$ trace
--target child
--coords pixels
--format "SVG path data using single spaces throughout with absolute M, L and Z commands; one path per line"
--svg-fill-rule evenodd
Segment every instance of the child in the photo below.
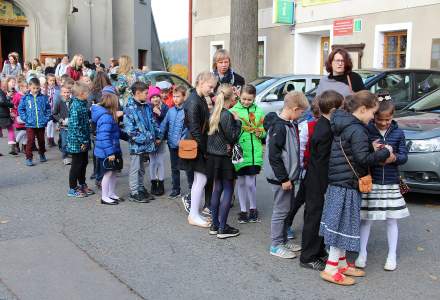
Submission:
M 161 82 L 157 82 L 156 85 L 160 90 L 161 91 L 160 94 L 162 101 L 168 108 L 172 108 L 174 106 L 173 95 L 172 84 L 167 81 L 159 81 Z
M 162 139 L 166 138 L 167 139 L 170 156 L 172 179 L 172 190 L 168 198 L 170 199 L 174 199 L 180 196 L 181 192 L 180 185 L 180 174 L 179 165 L 178 148 L 180 140 L 186 135 L 186 131 L 184 127 L 184 117 L 183 104 L 187 94 L 186 88 L 182 85 L 177 85 L 173 91 L 173 96 L 174 106 L 168 110 L 165 118 L 161 124 L 161 131 Z M 193 178 L 193 172 L 186 172 L 189 188 L 191 189 Z
M 156 151 L 150 153 L 150 165 L 149 167 L 151 183 L 151 193 L 154 195 L 160 196 L 164 194 L 164 190 L 165 156 L 165 146 L 163 142 L 156 146 Z M 159 127 L 166 115 L 169 108 L 164 104 L 162 102 L 160 95 L 160 88 L 150 86 L 149 91 L 149 98 L 151 107 L 156 123 Z
M 46 95 L 47 95 L 51 109 L 52 113 L 53 112 L 55 99 L 56 99 L 60 91 L 58 86 L 56 82 L 56 78 L 54 74 L 49 74 L 46 76 L 47 84 Z M 48 143 L 49 147 L 53 147 L 57 145 L 56 144 L 54 140 L 55 128 L 55 124 L 53 120 L 50 120 L 47 125 L 46 130 L 46 134 L 48 139 Z
M 393 149 L 393 153 L 387 160 L 383 166 L 373 166 L 371 169 L 373 180 L 373 189 L 371 193 L 361 195 L 363 198 L 361 206 L 360 252 L 355 265 L 363 269 L 366 265 L 367 257 L 367 247 L 370 230 L 373 221 L 378 220 L 386 220 L 387 224 L 387 234 L 389 250 L 384 269 L 388 271 L 394 271 L 396 268 L 396 252 L 398 237 L 398 229 L 397 220 L 409 216 L 409 212 L 404 199 L 400 192 L 399 183 L 399 173 L 398 166 L 406 163 L 408 156 L 404 133 L 393 119 L 395 107 L 391 98 L 387 95 L 391 99 L 387 99 L 382 94 L 379 98 L 379 108 L 375 115 L 374 120 L 368 126 L 370 141 L 374 141 L 378 140 L 381 145 L 390 145 Z
M 47 96 L 40 93 L 40 81 L 36 78 L 31 78 L 29 82 L 29 92 L 22 98 L 18 107 L 19 116 L 22 121 L 25 122 L 27 139 L 26 150 L 26 166 L 33 166 L 33 161 L 32 146 L 36 136 L 38 143 L 38 149 L 40 158 L 40 162 L 46 162 L 47 160 L 45 154 L 45 143 L 44 138 L 45 132 L 45 128 L 51 116 L 51 110 Z
M 71 91 L 73 84 L 73 80 L 69 78 L 72 81 L 65 81 L 61 88 L 60 96 L 55 100 L 53 112 L 53 119 L 58 123 L 59 131 L 59 138 L 58 142 L 59 148 L 62 153 L 62 157 L 64 165 L 70 165 L 72 161 L 68 158 L 67 145 L 68 126 L 69 114 L 69 108 L 71 97 Z
M 389 145 L 375 152 L 369 142 L 367 124 L 372 119 L 377 108 L 377 101 L 376 96 L 368 91 L 362 90 L 345 99 L 344 106 L 345 110 L 336 110 L 331 119 L 331 126 L 334 137 L 332 143 L 329 163 L 328 184 L 319 233 L 324 239 L 324 243 L 329 249 L 329 256 L 324 271 L 320 272 L 321 279 L 340 285 L 353 285 L 355 281 L 351 276 L 359 277 L 365 276 L 365 272 L 347 263 L 345 255 L 346 251 L 358 252 L 360 247 L 360 214 L 361 194 L 358 187 L 358 179 L 368 175 L 368 167 L 384 162 L 392 154 L 392 149 Z
M 238 120 L 238 116 L 228 111 L 235 103 L 235 95 L 231 84 L 224 84 L 219 87 L 213 112 L 210 117 L 209 124 L 207 151 L 207 166 L 208 176 L 213 182 L 213 187 L 210 206 L 212 219 L 212 224 L 208 234 L 215 235 L 221 239 L 238 236 L 239 230 L 228 225 L 227 220 L 231 205 L 234 188 L 235 171 L 231 158 L 231 151 L 234 144 L 238 142 L 242 125 L 240 120 Z
M 124 127 L 126 132 L 129 137 L 130 163 L 129 179 L 130 197 L 130 201 L 141 203 L 147 203 L 154 199 L 144 186 L 145 163 L 148 159 L 148 155 L 156 150 L 156 142 L 159 137 L 159 130 L 153 116 L 151 108 L 147 103 L 148 93 L 148 86 L 142 82 L 136 82 L 131 86 L 131 91 L 133 96 L 128 99 L 127 105 L 124 111 Z
M 97 163 L 101 165 L 105 171 L 101 184 L 102 190 L 101 204 L 110 205 L 116 205 L 123 199 L 116 195 L 115 187 L 116 185 L 116 172 L 122 169 L 122 165 L 116 165 L 110 169 L 104 169 L 106 164 L 105 160 L 108 160 L 108 163 L 115 162 L 115 160 L 122 160 L 122 156 L 119 139 L 120 137 L 120 130 L 118 124 L 119 113 L 118 115 L 119 102 L 118 98 L 115 94 L 105 93 L 103 95 L 100 103 L 91 107 L 91 113 L 93 122 L 96 124 L 96 137 L 94 153 L 97 158 Z
M 328 90 L 317 97 L 316 102 L 321 115 L 313 129 L 313 133 L 307 147 L 309 154 L 303 155 L 308 158 L 304 160 L 304 165 L 308 167 L 303 181 L 305 206 L 304 211 L 304 221 L 302 237 L 302 250 L 300 258 L 300 265 L 303 267 L 321 271 L 325 268 L 326 255 L 323 238 L 319 236 L 319 230 L 324 200 L 324 196 L 327 189 L 329 161 L 333 136 L 331 131 L 330 120 L 331 114 L 342 105 L 344 99 L 342 95 L 332 90 Z
M 88 151 L 90 147 L 90 133 L 89 118 L 87 106 L 87 100 L 90 90 L 88 86 L 81 82 L 76 82 L 73 88 L 73 97 L 70 104 L 68 124 L 67 145 L 67 151 L 71 154 L 72 158 L 71 167 L 69 175 L 69 187 L 68 196 L 73 197 L 82 198 L 94 194 L 94 191 L 89 188 L 86 183 L 86 170 L 88 162 Z
M 265 154 L 264 165 L 264 173 L 274 193 L 274 200 L 271 224 L 271 237 L 272 241 L 270 249 L 270 254 L 281 258 L 291 259 L 296 257 L 295 251 L 300 250 L 300 247 L 292 243 L 287 243 L 287 226 L 286 221 L 294 200 L 294 189 L 293 182 L 298 179 L 300 170 L 299 161 L 299 138 L 298 133 L 292 122 L 300 118 L 305 109 L 309 106 L 307 99 L 301 92 L 293 91 L 286 94 L 284 98 L 284 105 L 280 114 L 272 113 L 268 114 L 264 121 L 264 127 L 267 132 L 266 144 L 267 150 Z
M 9 154 L 14 155 L 18 155 L 16 147 L 14 126 L 13 125 L 13 121 L 14 115 L 11 115 L 10 109 L 14 108 L 13 107 L 12 99 L 16 93 L 16 81 L 15 77 L 8 77 L 6 80 L 4 90 L 2 90 L 2 100 L 0 104 L 0 132 L 2 127 L 8 129 L 8 143 L 10 147 L 10 151 Z
M 14 95 L 12 100 L 13 108 L 11 109 L 11 113 L 14 118 L 14 125 L 16 132 L 15 140 L 16 142 L 16 148 L 19 153 L 20 150 L 20 145 L 22 145 L 22 152 L 25 153 L 25 147 L 27 143 L 26 128 L 24 123 L 19 116 L 18 109 L 22 97 L 26 94 L 28 90 L 28 85 L 25 79 L 18 81 L 18 85 L 19 89 L 18 92 Z
M 243 161 L 234 165 L 236 171 L 238 176 L 237 181 L 237 189 L 241 212 L 239 214 L 238 223 L 244 223 L 250 222 L 254 223 L 259 221 L 256 199 L 256 177 L 260 172 L 263 161 L 263 150 L 262 139 L 265 138 L 265 131 L 263 126 L 264 118 L 264 113 L 254 102 L 256 95 L 256 90 L 254 86 L 248 84 L 243 87 L 241 91 L 240 100 L 230 111 L 236 113 L 242 122 L 242 131 L 239 139 L 239 143 L 243 151 Z M 249 216 L 248 213 L 248 205 L 249 207 Z

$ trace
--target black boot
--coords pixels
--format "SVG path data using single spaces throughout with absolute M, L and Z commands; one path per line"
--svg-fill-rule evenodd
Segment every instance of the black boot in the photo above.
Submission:
M 15 145 L 15 147 L 18 154 L 20 151 L 20 145 L 17 141 Z
M 18 155 L 18 153 L 16 151 L 15 144 L 11 144 L 13 145 L 10 145 L 11 150 L 10 150 L 9 154 L 14 155 Z
M 154 195 L 158 195 L 157 182 L 157 180 L 151 180 L 151 194 Z
M 158 181 L 158 196 L 160 196 L 164 195 L 165 191 L 164 186 L 164 181 L 162 180 L 163 181 L 158 180 L 157 183 Z

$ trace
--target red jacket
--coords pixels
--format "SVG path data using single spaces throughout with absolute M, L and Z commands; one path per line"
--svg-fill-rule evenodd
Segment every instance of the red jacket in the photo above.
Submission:
M 14 127 L 17 129 L 25 129 L 25 123 L 19 123 L 18 120 L 19 115 L 18 111 L 18 107 L 20 103 L 21 99 L 24 95 L 19 92 L 17 92 L 13 95 L 12 100 L 13 108 L 11 108 L 11 113 L 13 113 L 15 115 L 14 120 Z
M 82 68 L 78 69 L 74 68 L 70 66 L 69 65 L 66 71 L 67 76 L 68 75 L 75 81 L 79 80 L 82 75 Z

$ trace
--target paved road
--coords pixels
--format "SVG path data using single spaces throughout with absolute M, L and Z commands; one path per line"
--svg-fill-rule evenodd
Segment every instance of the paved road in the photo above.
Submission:
M 411 194 L 409 201 L 411 217 L 400 222 L 399 260 L 398 270 L 394 272 L 383 272 L 387 249 L 385 228 L 383 223 L 376 223 L 372 231 L 366 278 L 360 280 L 356 286 L 347 288 L 330 285 L 320 280 L 317 272 L 301 269 L 297 260 L 284 260 L 272 257 L 268 253 L 270 221 L 272 197 L 268 184 L 260 177 L 258 181 L 258 203 L 262 216 L 262 223 L 240 225 L 236 223 L 237 206 L 230 213 L 230 223 L 237 226 L 241 232 L 240 237 L 221 241 L 208 235 L 207 231 L 189 226 L 180 202 L 163 198 L 148 204 L 137 204 L 126 202 L 118 206 L 110 207 L 98 204 L 96 196 L 83 199 L 71 199 L 66 197 L 68 168 L 62 165 L 59 152 L 52 148 L 47 154 L 49 161 L 31 168 L 25 166 L 22 154 L 16 158 L 9 156 L 0 157 L 0 247 L 5 249 L 8 262 L 21 262 L 22 252 L 35 259 L 19 265 L 0 260 L 0 299 L 30 299 L 24 291 L 31 289 L 49 291 L 55 288 L 55 282 L 42 282 L 40 287 L 19 280 L 24 277 L 32 278 L 30 271 L 38 269 L 44 277 L 55 278 L 64 284 L 67 279 L 56 277 L 60 270 L 59 261 L 65 259 L 64 271 L 67 277 L 79 280 L 74 272 L 82 272 L 91 266 L 97 277 L 110 275 L 119 286 L 118 293 L 125 289 L 127 297 L 111 297 L 105 299 L 176 299 L 302 299 L 369 299 L 373 298 L 393 299 L 438 298 L 440 291 L 440 197 Z M 80 299 L 82 288 L 96 290 L 89 295 L 100 295 L 91 282 L 80 282 L 76 289 L 68 289 L 63 299 Z M 127 197 L 127 168 L 118 179 L 118 192 Z M 0 138 L 0 153 L 6 153 L 6 138 Z M 293 227 L 299 232 L 303 222 L 298 216 Z M 70 256 L 85 255 L 87 259 L 68 260 Z M 17 251 L 23 246 L 27 251 Z M 167 177 L 166 187 L 171 183 Z M 49 251 L 44 251 L 45 242 Z M 31 254 L 41 252 L 41 256 Z M 80 262 L 84 264 L 71 267 Z

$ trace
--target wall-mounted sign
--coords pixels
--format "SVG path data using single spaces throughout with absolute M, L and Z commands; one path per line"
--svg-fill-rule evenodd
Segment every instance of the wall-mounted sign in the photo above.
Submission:
M 273 23 L 284 24 L 294 24 L 294 0 L 273 0 Z
M 303 1 L 301 3 L 303 7 L 315 5 L 319 5 L 338 2 L 341 0 L 301 0 Z
M 345 19 L 341 20 L 335 20 L 333 23 L 333 36 L 341 36 L 352 35 L 353 33 L 353 26 L 354 22 L 353 19 Z
M 354 21 L 354 25 L 353 32 L 362 32 L 362 19 L 355 19 Z

